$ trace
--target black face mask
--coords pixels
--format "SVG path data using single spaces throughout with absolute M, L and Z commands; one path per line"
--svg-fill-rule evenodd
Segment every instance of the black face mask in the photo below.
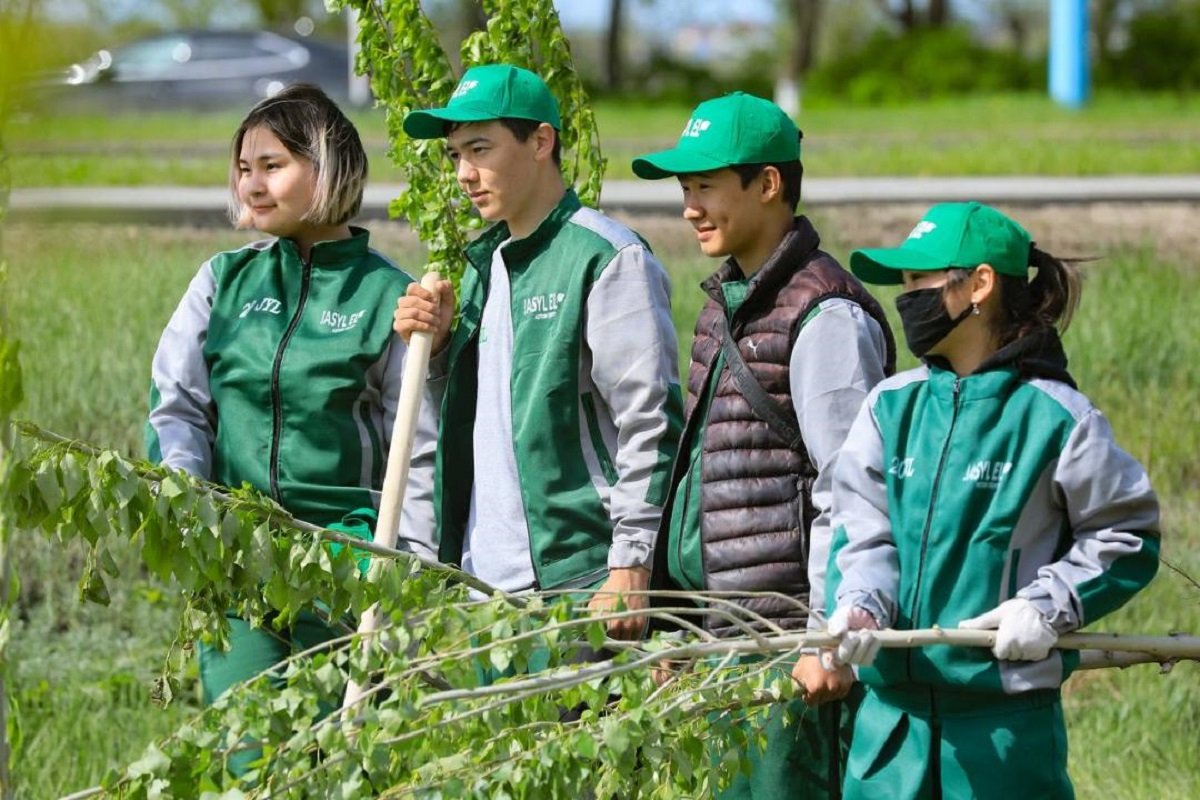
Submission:
M 945 306 L 942 287 L 912 290 L 896 297 L 896 306 L 899 313 L 908 347 L 916 357 L 922 358 L 964 320 L 971 315 L 973 308 L 969 306 L 955 318 L 951 317 Z

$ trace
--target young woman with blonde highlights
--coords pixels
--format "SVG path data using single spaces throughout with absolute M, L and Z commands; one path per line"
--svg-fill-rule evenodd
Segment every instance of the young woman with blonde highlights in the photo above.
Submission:
M 297 84 L 254 106 L 234 135 L 230 168 L 230 218 L 240 227 L 252 227 L 271 237 L 214 256 L 202 265 L 164 331 L 153 361 L 147 443 L 150 459 L 234 488 L 246 483 L 271 496 L 295 516 L 320 526 L 345 526 L 370 539 L 398 396 L 406 346 L 391 334 L 392 309 L 412 279 L 370 246 L 368 232 L 348 224 L 360 208 L 368 161 L 355 128 L 318 87 Z M 224 652 L 201 642 L 199 671 L 207 704 L 236 684 L 263 672 L 292 654 L 344 632 L 314 609 L 283 629 L 268 619 L 258 628 L 230 611 L 231 648 Z M 240 774 L 258 754 L 249 749 L 234 756 L 230 769 Z

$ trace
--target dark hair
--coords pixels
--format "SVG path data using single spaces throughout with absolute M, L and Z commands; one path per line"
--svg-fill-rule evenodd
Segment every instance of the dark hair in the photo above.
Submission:
M 780 173 L 782 188 L 782 200 L 794 212 L 800 201 L 803 167 L 800 160 L 786 162 L 754 164 L 743 164 L 733 165 L 729 167 L 738 174 L 743 190 L 768 167 L 773 167 Z
M 266 128 L 294 155 L 312 163 L 316 177 L 312 205 L 305 217 L 307 221 L 317 224 L 341 225 L 354 217 L 360 209 L 368 171 L 367 158 L 357 130 L 336 105 L 319 87 L 305 83 L 297 83 L 287 87 L 274 96 L 256 104 L 242 122 L 232 140 L 230 175 L 230 187 L 233 195 L 229 209 L 231 219 L 240 226 L 248 225 L 247 215 L 237 198 L 240 152 L 246 132 L 258 127 Z
M 1032 279 L 1022 276 L 998 274 L 999 295 L 998 316 L 995 333 L 1001 347 L 1041 329 L 1056 328 L 1062 333 L 1066 330 L 1078 305 L 1081 292 L 1082 277 L 1078 264 L 1087 259 L 1060 259 L 1031 245 L 1028 265 L 1036 271 Z M 947 292 L 965 281 L 974 269 L 951 269 L 943 291 Z
M 1067 329 L 1079 302 L 1082 278 L 1078 265 L 1080 259 L 1060 259 L 1031 245 L 1029 265 L 1037 271 L 1031 280 L 1021 276 L 1000 275 L 1000 316 L 998 332 L 1001 347 L 1040 328 L 1057 328 L 1061 333 Z
M 511 133 L 518 142 L 524 143 L 538 130 L 543 123 L 539 121 L 520 118 L 506 117 L 495 120 Z M 553 162 L 557 167 L 561 167 L 561 133 L 555 128 L 554 133 L 555 137 L 551 155 Z M 445 136 L 470 123 L 454 122 L 448 122 L 445 127 Z
M 516 118 L 502 118 L 497 121 L 511 132 L 518 142 L 526 142 L 543 123 L 535 120 Z M 561 168 L 561 138 L 560 133 L 556 128 L 554 134 L 555 138 L 551 155 L 555 165 Z

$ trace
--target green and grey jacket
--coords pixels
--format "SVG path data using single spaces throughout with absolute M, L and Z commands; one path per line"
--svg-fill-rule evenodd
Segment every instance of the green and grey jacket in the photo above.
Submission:
M 670 285 L 665 271 L 638 235 L 593 209 L 582 207 L 573 190 L 569 192 L 531 235 L 512 241 L 506 224 L 494 225 L 468 248 L 468 264 L 460 288 L 460 319 L 447 348 L 432 362 L 421 427 L 426 431 L 438 430 L 436 454 L 418 444 L 405 503 L 429 509 L 428 530 L 437 536 L 426 544 L 444 563 L 462 563 L 474 483 L 496 478 L 474 473 L 474 450 L 481 321 L 495 259 L 501 259 L 511 286 L 511 437 L 535 587 L 548 588 L 587 586 L 605 577 L 608 569 L 649 565 L 683 413 L 677 374 L 677 343 L 670 312 Z M 490 556 L 477 544 L 473 560 Z M 491 563 L 492 574 L 507 575 L 504 567 Z
M 368 245 L 368 232 L 355 228 L 351 238 L 316 244 L 305 263 L 291 239 L 271 239 L 216 255 L 202 265 L 164 330 L 152 363 L 152 382 L 146 436 L 149 458 L 223 485 L 238 486 L 245 482 L 270 495 L 294 515 L 318 525 L 329 525 L 359 507 L 377 507 L 405 353 L 403 342 L 392 336 L 392 312 L 411 278 Z
M 1071 383 L 1056 333 L 1046 330 L 1009 345 L 976 372 L 963 378 L 935 363 L 894 376 L 873 389 L 847 437 L 834 477 L 834 538 L 826 587 L 831 609 L 859 605 L 874 614 L 883 629 L 952 628 L 1014 596 L 1029 599 L 1058 633 L 1073 631 L 1120 607 L 1151 580 L 1157 569 L 1160 540 L 1158 503 L 1143 467 L 1115 444 L 1108 421 Z M 1040 662 L 997 661 L 985 648 L 938 647 L 882 651 L 873 666 L 860 671 L 867 684 L 947 686 L 962 690 L 1011 693 L 1058 687 L 1078 662 L 1074 652 L 1054 651 Z

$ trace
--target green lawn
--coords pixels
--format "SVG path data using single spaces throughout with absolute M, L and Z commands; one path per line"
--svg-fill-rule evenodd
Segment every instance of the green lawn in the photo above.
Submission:
M 21 338 L 28 397 L 21 415 L 58 431 L 132 453 L 138 453 L 151 354 L 162 326 L 201 261 L 215 251 L 245 242 L 247 235 L 221 231 L 129 226 L 48 226 L 15 223 L 6 231 L 6 253 L 12 272 L 9 300 Z M 149 685 L 164 659 L 178 606 L 169 589 L 147 580 L 128 553 L 109 608 L 78 605 L 72 584 L 82 568 L 78 554 L 31 535 L 22 540 L 16 561 L 23 588 L 10 653 L 25 743 L 15 767 L 20 797 L 52 797 L 96 783 L 106 769 L 135 760 L 146 743 L 172 729 L 196 706 L 193 675 L 178 703 L 164 712 L 149 704 Z M 1149 467 L 1166 512 L 1164 556 L 1194 576 L 1200 576 L 1200 532 L 1192 522 L 1200 512 L 1200 439 L 1193 406 L 1200 383 L 1200 347 L 1192 288 L 1199 277 L 1193 252 L 1155 253 L 1140 241 L 1117 246 L 1092 268 L 1081 311 L 1066 340 L 1079 384 L 1108 415 L 1122 444 Z M 1188 663 L 1164 677 L 1147 667 L 1080 674 L 1068 684 L 1066 703 L 1071 741 L 1071 771 L 1082 799 L 1189 798 L 1200 796 L 1196 749 L 1200 726 L 1200 665 Z M 1200 590 L 1164 567 L 1147 593 L 1100 625 L 1100 629 L 1161 635 L 1174 629 L 1200 634 Z M 681 346 L 686 348 L 701 298 L 696 283 L 716 265 L 698 256 L 682 222 L 659 220 L 645 230 L 672 273 Z M 375 244 L 403 264 L 420 264 L 420 248 L 396 224 L 376 224 Z M 844 257 L 849 243 L 834 238 L 826 247 Z
M 815 99 L 798 118 L 806 134 L 804 159 L 808 174 L 820 177 L 902 175 L 1063 175 L 1200 173 L 1200 98 L 1169 95 L 1101 94 L 1090 107 L 1077 112 L 1060 108 L 1041 95 L 997 95 L 944 100 L 893 107 L 835 106 Z M 13 122 L 9 131 L 15 186 L 152 185 L 220 185 L 225 181 L 227 144 L 241 116 L 235 112 L 207 114 L 151 114 L 30 116 Z M 689 116 L 690 105 L 602 101 L 595 106 L 611 178 L 632 178 L 629 163 L 637 154 L 671 144 Z M 400 181 L 402 177 L 385 157 L 386 133 L 381 109 L 368 109 L 352 113 L 367 146 L 376 181 Z

